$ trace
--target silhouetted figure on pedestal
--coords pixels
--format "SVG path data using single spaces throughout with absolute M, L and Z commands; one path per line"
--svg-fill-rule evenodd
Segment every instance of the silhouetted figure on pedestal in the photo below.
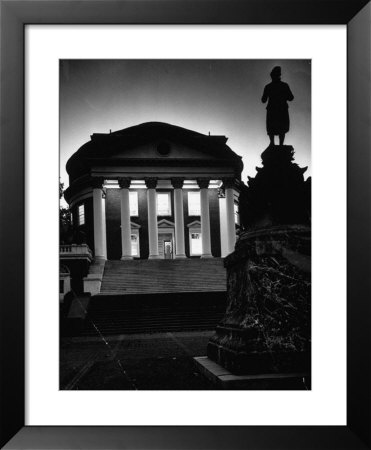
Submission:
M 311 179 L 303 180 L 306 167 L 302 168 L 294 161 L 294 150 L 292 146 L 282 145 L 270 145 L 262 154 L 262 167 L 257 167 L 256 177 L 248 177 L 248 185 L 240 184 L 239 208 L 241 231 L 233 252 L 224 259 L 224 266 L 227 271 L 227 306 L 225 314 L 208 343 L 207 354 L 210 359 L 236 375 L 272 374 L 270 381 L 259 388 L 250 384 L 238 384 L 243 389 L 308 389 L 310 385 L 311 360 Z M 283 373 L 292 375 L 284 381 L 281 377 Z M 294 381 L 294 374 L 303 374 Z
M 271 145 L 274 145 L 274 136 L 279 135 L 279 144 L 283 146 L 285 135 L 289 130 L 290 123 L 289 120 L 288 106 L 287 101 L 292 101 L 294 97 L 287 83 L 281 81 L 281 67 L 277 66 L 273 68 L 273 69 L 270 75 L 272 79 L 272 82 L 265 86 L 261 102 L 266 103 L 268 99 L 267 112 L 267 116 L 266 121 L 267 133 L 269 136 Z

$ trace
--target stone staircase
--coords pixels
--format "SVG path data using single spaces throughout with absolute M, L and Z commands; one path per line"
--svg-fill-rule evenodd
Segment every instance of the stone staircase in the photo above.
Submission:
M 214 330 L 224 314 L 226 306 L 226 274 L 221 257 L 212 259 L 156 260 L 106 261 L 100 293 L 91 298 L 88 314 L 85 321 L 85 326 L 82 334 L 86 336 L 119 334 L 163 332 L 197 330 Z
M 226 291 L 226 271 L 224 267 L 222 258 L 213 258 L 211 259 L 190 259 L 168 260 L 145 260 L 123 261 L 106 261 L 101 288 L 101 294 L 108 295 L 121 295 L 165 293 L 198 292 L 221 292 Z

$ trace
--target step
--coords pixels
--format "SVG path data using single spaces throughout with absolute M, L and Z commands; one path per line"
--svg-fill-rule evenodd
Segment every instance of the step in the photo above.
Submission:
M 191 292 L 217 292 L 226 290 L 226 272 L 222 258 L 215 258 L 211 259 L 153 260 L 111 261 L 106 261 L 101 288 L 101 294 L 113 295 L 120 294 L 139 294 Z

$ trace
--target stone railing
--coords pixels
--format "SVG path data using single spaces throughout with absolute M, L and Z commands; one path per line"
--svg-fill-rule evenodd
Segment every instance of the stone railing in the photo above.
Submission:
M 65 245 L 67 244 L 63 244 L 61 245 L 60 246 L 60 257 L 63 258 L 86 258 L 90 260 L 93 258 L 92 253 L 88 245 L 86 244 L 73 244 Z

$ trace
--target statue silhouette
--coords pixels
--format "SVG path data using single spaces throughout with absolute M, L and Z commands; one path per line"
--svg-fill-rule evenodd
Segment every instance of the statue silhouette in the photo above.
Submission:
M 279 135 L 279 144 L 283 146 L 285 135 L 289 130 L 290 123 L 289 120 L 288 106 L 287 101 L 292 101 L 294 97 L 288 84 L 281 81 L 281 67 L 277 66 L 272 70 L 270 75 L 272 79 L 272 82 L 265 86 L 261 102 L 266 103 L 268 99 L 267 112 L 267 116 L 266 121 L 267 133 L 269 136 L 271 145 L 274 145 L 274 136 Z

